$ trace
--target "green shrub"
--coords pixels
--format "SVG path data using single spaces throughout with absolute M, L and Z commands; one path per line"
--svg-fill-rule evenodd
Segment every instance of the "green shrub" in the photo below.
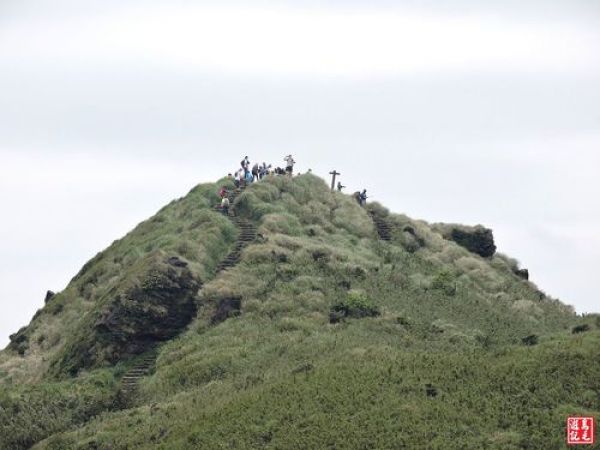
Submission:
M 441 270 L 433 279 L 431 285 L 432 289 L 438 290 L 449 296 L 454 296 L 456 293 L 456 277 L 451 271 L 447 270 Z
M 357 318 L 378 316 L 381 313 L 373 302 L 363 291 L 356 290 L 352 290 L 347 293 L 347 297 L 342 301 L 334 305 L 331 310 L 333 317 L 337 317 L 341 314 L 344 317 L 350 317 Z

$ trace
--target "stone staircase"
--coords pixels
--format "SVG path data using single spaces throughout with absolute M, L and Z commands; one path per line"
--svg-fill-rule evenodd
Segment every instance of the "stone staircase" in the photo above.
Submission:
M 233 204 L 236 197 L 244 191 L 245 187 L 241 187 L 236 189 L 229 194 L 230 205 L 228 217 L 238 228 L 240 232 L 236 243 L 234 247 L 224 260 L 220 262 L 216 269 L 216 275 L 233 267 L 239 262 L 243 248 L 256 239 L 256 228 L 251 222 L 243 218 L 236 216 Z M 125 408 L 131 406 L 137 392 L 140 380 L 151 373 L 154 369 L 158 352 L 158 348 L 156 347 L 149 351 L 135 364 L 125 373 L 121 380 L 121 388 L 119 396 L 121 404 Z M 220 212 L 220 207 L 216 205 L 215 210 Z
M 154 368 L 158 352 L 156 348 L 155 348 L 142 357 L 139 361 L 126 372 L 122 378 L 121 385 L 121 394 L 122 398 L 129 400 L 136 392 L 138 388 L 139 382 L 142 378 L 148 375 Z
M 243 248 L 256 239 L 256 227 L 248 221 L 230 214 L 229 217 L 232 222 L 239 228 L 240 232 L 236 244 L 232 250 L 222 262 L 217 267 L 217 274 L 221 271 L 226 270 L 236 265 L 239 261 Z
M 370 211 L 368 213 L 372 220 L 376 228 L 378 235 L 381 240 L 387 241 L 391 241 L 391 233 L 392 229 L 388 222 L 382 217 Z

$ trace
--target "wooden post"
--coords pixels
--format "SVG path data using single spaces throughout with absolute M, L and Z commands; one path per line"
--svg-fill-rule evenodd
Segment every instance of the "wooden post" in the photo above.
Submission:
M 341 173 L 336 172 L 335 168 L 332 172 L 329 172 L 330 175 L 332 175 L 332 179 L 331 188 L 332 192 L 335 188 L 335 183 L 336 177 L 337 175 L 341 175 Z

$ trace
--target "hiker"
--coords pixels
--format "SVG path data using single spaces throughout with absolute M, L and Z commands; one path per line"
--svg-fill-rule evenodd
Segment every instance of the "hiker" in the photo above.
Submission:
M 341 192 L 343 188 L 347 187 L 345 186 L 343 186 L 340 181 L 338 181 L 337 186 L 338 193 L 339 192 Z
M 364 189 L 359 195 L 359 202 L 360 206 L 364 207 L 366 204 L 366 199 L 368 198 L 366 194 L 366 189 Z
M 252 177 L 253 182 L 259 180 L 259 167 L 258 163 L 255 163 L 252 168 Z
M 241 161 L 241 165 L 242 169 L 247 170 L 250 164 L 250 162 L 248 156 L 244 156 L 246 157 Z
M 226 186 L 221 186 L 223 187 L 219 190 L 219 194 L 220 198 L 224 198 L 228 193 Z
M 253 175 L 251 171 L 247 170 L 245 173 L 245 181 L 246 185 L 248 185 L 253 182 Z
M 269 174 L 269 170 L 271 166 L 272 165 L 267 166 L 265 162 L 263 162 L 259 169 L 259 178 L 261 179 L 268 174 Z
M 295 162 L 291 154 L 284 158 L 284 160 L 286 163 L 286 167 L 285 171 L 289 174 L 291 175 L 293 171 L 293 167 L 295 163 Z
M 244 170 L 240 170 L 238 174 L 238 179 L 239 179 L 238 183 L 240 188 L 245 186 L 245 174 Z
M 229 208 L 230 202 L 228 197 L 226 196 L 224 196 L 221 201 L 221 206 L 222 212 L 226 215 L 230 214 L 229 213 Z

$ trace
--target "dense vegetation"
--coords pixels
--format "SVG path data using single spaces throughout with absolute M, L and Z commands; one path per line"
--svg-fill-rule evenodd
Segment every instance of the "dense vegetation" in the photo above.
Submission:
M 323 181 L 309 174 L 293 178 L 274 177 L 253 185 L 236 199 L 235 210 L 257 224 L 260 240 L 245 249 L 240 264 L 215 278 L 214 269 L 235 241 L 236 228 L 213 208 L 218 184 L 200 185 L 184 198 L 174 202 L 90 261 L 64 292 L 57 295 L 20 334 L 18 346 L 0 353 L 0 389 L 1 449 L 24 449 L 37 442 L 36 449 L 82 449 L 353 448 L 362 449 L 431 448 L 564 449 L 564 423 L 568 414 L 598 415 L 600 408 L 600 325 L 596 317 L 578 317 L 569 308 L 520 276 L 516 261 L 495 252 L 486 229 L 426 223 L 395 214 L 376 204 L 369 209 L 392 226 L 391 242 L 378 240 L 370 217 L 349 196 L 330 192 Z M 135 409 L 121 410 L 118 395 L 119 376 L 135 360 L 123 352 L 115 361 L 115 341 L 92 332 L 103 312 L 115 307 L 131 290 L 146 286 L 167 257 L 186 261 L 191 275 L 202 286 L 196 297 L 197 314 L 184 333 L 160 346 L 156 372 L 143 381 Z M 217 325 L 210 324 L 217 303 L 230 298 L 241 298 L 242 314 Z

